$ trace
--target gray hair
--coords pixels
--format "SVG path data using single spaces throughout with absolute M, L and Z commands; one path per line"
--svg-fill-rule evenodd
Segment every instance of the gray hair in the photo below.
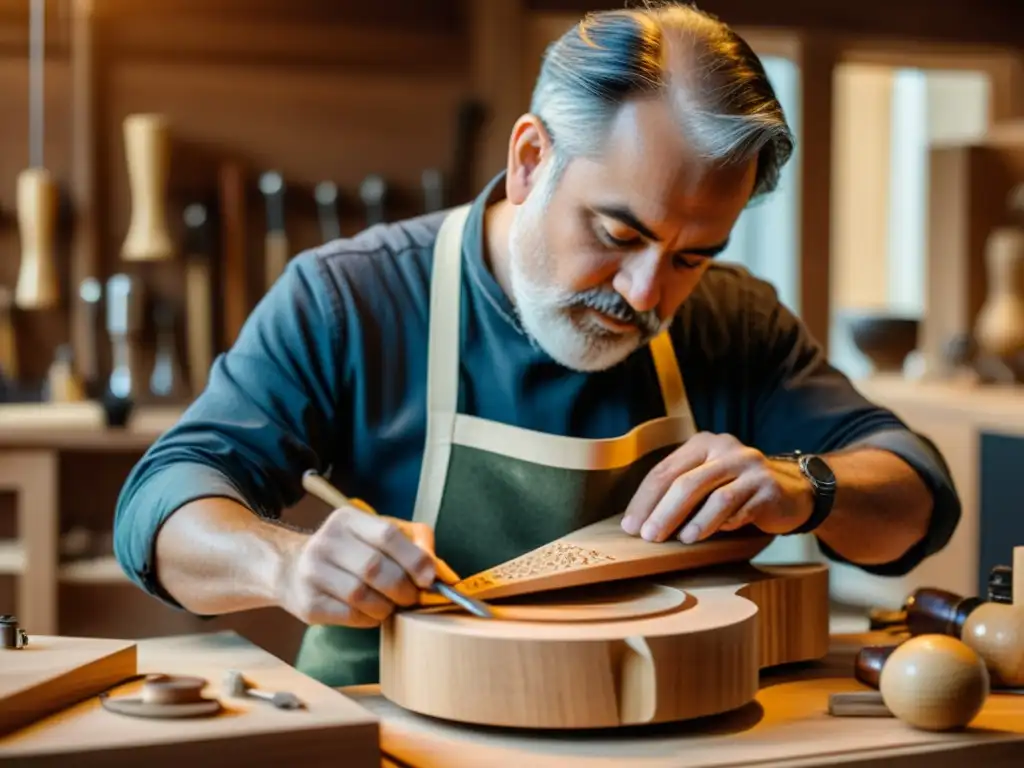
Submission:
M 554 141 L 556 177 L 571 157 L 598 155 L 615 112 L 629 98 L 667 94 L 672 100 L 683 132 L 694 151 L 710 162 L 742 162 L 757 157 L 757 170 L 752 198 L 775 190 L 781 170 L 793 152 L 794 140 L 784 114 L 759 58 L 742 38 L 722 22 L 688 4 L 647 2 L 643 8 L 590 13 L 547 49 L 532 97 L 531 110 L 543 123 Z

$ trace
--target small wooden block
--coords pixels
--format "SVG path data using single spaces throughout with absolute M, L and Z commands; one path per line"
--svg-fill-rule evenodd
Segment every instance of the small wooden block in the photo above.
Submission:
M 880 693 L 875 691 L 836 692 L 829 696 L 829 714 L 836 717 L 893 717 L 892 713 L 886 706 Z
M 135 642 L 119 640 L 41 636 L 31 636 L 25 648 L 0 650 L 0 734 L 7 733 L 99 693 L 137 673 L 137 651 Z

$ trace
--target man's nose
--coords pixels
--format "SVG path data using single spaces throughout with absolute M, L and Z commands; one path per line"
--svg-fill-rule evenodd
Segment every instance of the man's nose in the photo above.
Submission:
M 655 309 L 661 300 L 661 259 L 656 247 L 654 245 L 641 253 L 633 253 L 629 259 L 624 261 L 614 280 L 614 287 L 636 312 L 646 312 Z

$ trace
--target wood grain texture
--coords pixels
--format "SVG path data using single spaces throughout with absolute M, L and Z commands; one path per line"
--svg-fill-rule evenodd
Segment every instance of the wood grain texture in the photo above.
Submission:
M 846 768 L 962 768 L 965 764 L 993 768 L 1018 768 L 1024 748 L 1024 696 L 993 694 L 968 730 L 957 733 L 932 733 L 911 728 L 895 718 L 831 717 L 828 712 L 830 694 L 866 690 L 852 676 L 854 655 L 861 647 L 886 641 L 884 632 L 864 635 L 834 636 L 827 656 L 819 662 L 764 672 L 755 701 L 732 712 L 686 723 L 579 732 L 519 730 L 460 725 L 415 714 L 382 697 L 376 685 L 342 690 L 381 719 L 381 745 L 388 758 L 411 768 L 494 768 L 523 765 L 532 768 L 740 768 L 805 768 L 840 765 Z
M 691 570 L 721 563 L 748 561 L 768 546 L 774 538 L 760 533 L 731 533 L 689 545 L 673 540 L 656 543 L 626 534 L 620 527 L 620 515 L 590 525 L 505 563 L 464 579 L 458 585 L 464 593 L 487 600 L 682 570 Z
M 756 694 L 761 667 L 820 658 L 828 648 L 828 567 L 819 564 L 762 569 L 741 565 L 695 576 L 677 575 L 639 580 L 677 591 L 685 599 L 663 605 L 656 613 L 644 604 L 632 617 L 610 607 L 606 618 L 594 617 L 592 592 L 608 588 L 592 586 L 544 594 L 551 613 L 563 612 L 564 622 L 548 616 L 502 617 L 502 604 L 495 605 L 498 619 L 482 620 L 454 609 L 399 612 L 384 625 L 381 646 L 381 690 L 390 700 L 410 710 L 444 719 L 483 725 L 528 728 L 605 728 L 691 719 L 736 709 L 750 702 Z M 643 592 L 631 598 L 625 588 L 625 602 L 645 600 Z
M 94 698 L 0 739 L 0 765 L 37 766 L 73 765 L 112 768 L 119 766 L 198 766 L 230 764 L 319 766 L 344 764 L 348 768 L 377 768 L 380 763 L 378 722 L 374 716 L 335 690 L 306 677 L 284 662 L 231 632 L 140 640 L 138 644 L 138 672 L 198 676 L 209 681 L 203 695 L 222 699 L 223 713 L 213 717 L 167 721 L 125 717 L 105 710 Z M 272 691 L 290 691 L 306 705 L 302 710 L 281 710 L 255 698 L 226 698 L 222 684 L 227 670 L 237 670 L 256 686 Z M 142 682 L 119 687 L 111 696 L 135 695 Z
M 29 636 L 29 645 L 19 650 L 0 649 L 0 734 L 6 734 L 96 694 L 137 673 L 137 652 L 135 643 L 120 640 L 42 636 Z

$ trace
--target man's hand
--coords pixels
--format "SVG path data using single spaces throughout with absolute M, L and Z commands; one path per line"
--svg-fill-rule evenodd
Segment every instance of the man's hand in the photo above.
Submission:
M 435 566 L 430 554 L 433 547 L 432 531 L 427 526 L 405 523 L 401 527 L 385 518 L 368 514 L 353 507 L 345 507 L 334 511 L 314 534 L 286 559 L 278 604 L 307 624 L 341 625 L 366 628 L 377 626 L 390 615 L 397 605 L 408 606 L 418 601 L 419 589 L 427 589 L 435 579 Z M 406 533 L 416 537 L 415 543 Z
M 733 530 L 751 523 L 768 534 L 785 534 L 800 526 L 810 517 L 813 509 L 813 489 L 794 462 L 768 460 L 761 452 L 743 444 L 730 435 L 699 433 L 655 466 L 641 484 L 626 510 L 622 523 L 624 531 L 651 541 L 663 541 L 674 534 L 686 544 L 706 538 L 718 530 Z

